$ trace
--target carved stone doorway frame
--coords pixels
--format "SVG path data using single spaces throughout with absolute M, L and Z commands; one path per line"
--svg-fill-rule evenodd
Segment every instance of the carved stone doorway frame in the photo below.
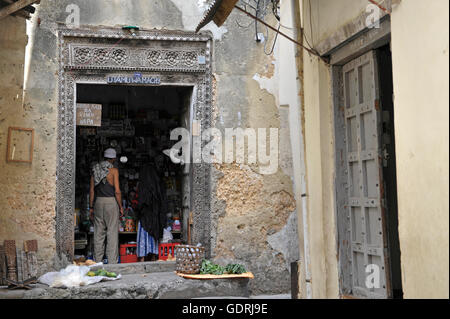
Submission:
M 72 261 L 74 252 L 74 234 L 73 217 L 75 205 L 76 134 L 75 112 L 76 84 L 107 84 L 108 76 L 134 77 L 136 73 L 143 77 L 161 78 L 160 86 L 189 86 L 194 87 L 192 99 L 191 119 L 201 124 L 202 129 L 208 129 L 211 125 L 212 95 L 212 38 L 210 34 L 198 34 L 176 31 L 139 31 L 134 37 L 130 32 L 119 29 L 91 29 L 62 29 L 58 31 L 60 65 L 59 70 L 59 94 L 58 117 L 56 206 L 56 232 L 55 236 L 57 258 L 61 261 Z M 194 213 L 192 241 L 201 243 L 206 249 L 206 255 L 209 256 L 211 249 L 210 177 L 211 171 L 210 163 L 191 164 L 190 208 Z

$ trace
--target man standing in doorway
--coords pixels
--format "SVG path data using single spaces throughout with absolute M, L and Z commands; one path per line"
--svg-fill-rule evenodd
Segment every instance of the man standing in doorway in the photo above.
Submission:
M 123 211 L 119 181 L 119 172 L 117 168 L 114 168 L 114 163 L 116 159 L 116 153 L 115 149 L 110 148 L 104 151 L 104 160 L 93 167 L 90 183 L 90 216 L 94 223 L 94 258 L 96 262 L 102 262 L 105 250 L 105 236 L 106 238 L 106 254 L 108 258 L 108 263 L 114 264 L 118 263 L 119 251 L 118 242 L 119 220 L 119 213 L 123 217 Z

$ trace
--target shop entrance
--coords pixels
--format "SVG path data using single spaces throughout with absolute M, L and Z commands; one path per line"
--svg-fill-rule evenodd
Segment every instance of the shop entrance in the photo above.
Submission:
M 168 102 L 175 94 L 184 98 L 180 103 L 178 123 L 187 128 L 192 122 L 201 125 L 201 130 L 211 128 L 212 119 L 212 35 L 166 30 L 141 30 L 136 35 L 120 28 L 106 28 L 98 29 L 83 28 L 58 30 L 60 67 L 58 81 L 59 91 L 56 198 L 56 217 L 55 224 L 56 262 L 63 264 L 72 263 L 75 253 L 74 212 L 79 203 L 75 203 L 77 191 L 77 145 L 76 104 L 82 101 L 104 103 L 110 105 L 140 102 L 134 99 L 142 93 L 142 106 L 135 106 L 137 115 L 139 108 L 148 109 L 153 105 L 152 97 L 164 97 Z M 196 244 L 201 243 L 205 248 L 205 256 L 210 257 L 213 228 L 210 205 L 211 183 L 211 165 L 207 163 L 186 164 L 181 183 L 183 197 L 183 216 L 185 225 L 189 216 L 184 211 L 188 209 L 191 214 L 191 241 Z M 187 228 L 182 226 L 181 241 L 187 239 Z M 118 92 L 122 92 L 118 100 L 110 99 Z M 83 88 L 92 93 L 82 96 Z M 131 156 L 127 165 L 132 164 Z M 189 103 L 189 115 L 186 109 Z M 95 141 L 102 141 L 100 136 Z M 119 146 L 121 140 L 116 140 Z
M 181 126 L 190 130 L 193 87 L 187 86 L 140 86 L 93 84 L 76 84 L 76 105 L 101 105 L 101 120 L 96 123 L 77 123 L 76 130 L 75 207 L 74 258 L 94 259 L 94 225 L 89 216 L 89 190 L 92 165 L 103 160 L 104 151 L 109 148 L 116 149 L 117 159 L 114 165 L 119 169 L 119 180 L 124 216 L 119 219 L 119 263 L 129 263 L 143 261 L 153 261 L 170 258 L 171 251 L 164 247 L 162 258 L 159 253 L 160 243 L 178 244 L 187 243 L 190 233 L 187 223 L 191 206 L 190 197 L 191 174 L 188 165 L 174 164 L 164 152 L 178 142 L 170 140 L 170 131 Z M 161 211 L 152 211 L 162 222 L 160 232 L 165 235 L 150 241 L 143 233 L 143 228 L 139 226 L 136 210 L 139 197 L 139 183 L 142 183 L 141 170 L 146 165 L 151 165 L 161 181 Z M 103 261 L 108 262 L 106 250 Z

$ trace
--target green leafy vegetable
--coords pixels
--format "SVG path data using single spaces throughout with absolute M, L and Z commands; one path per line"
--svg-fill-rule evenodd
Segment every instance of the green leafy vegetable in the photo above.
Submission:
M 200 271 L 200 274 L 205 274 L 220 275 L 224 274 L 225 270 L 225 268 L 219 265 L 215 264 L 208 260 L 203 260 L 202 263 Z
M 225 268 L 226 273 L 231 274 L 242 274 L 247 272 L 244 266 L 240 264 L 228 264 Z
M 242 274 L 247 272 L 247 271 L 243 265 L 239 264 L 229 264 L 225 267 L 215 264 L 208 260 L 203 259 L 200 271 L 200 275 L 201 274 L 224 275 L 222 274 Z

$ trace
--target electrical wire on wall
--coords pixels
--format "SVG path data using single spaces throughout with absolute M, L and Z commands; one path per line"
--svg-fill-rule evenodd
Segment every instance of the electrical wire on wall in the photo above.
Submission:
M 259 21 L 255 20 L 255 37 L 257 42 L 259 42 L 262 40 L 259 38 L 258 31 L 258 22 Z M 256 13 L 257 14 L 255 14 L 258 19 L 259 17 L 259 12 L 260 4 L 260 0 L 257 1 Z
M 267 29 L 266 33 L 268 38 L 268 29 L 270 29 L 276 33 L 276 35 L 270 52 L 267 52 L 267 43 L 265 43 L 264 49 L 264 53 L 268 55 L 272 54 L 276 45 L 279 34 L 284 37 L 290 41 L 301 47 L 305 50 L 310 54 L 317 57 L 327 64 L 329 63 L 327 59 L 321 56 L 316 50 L 312 48 L 304 45 L 291 37 L 280 31 L 282 25 L 280 20 L 279 9 L 279 0 L 264 0 L 258 11 L 259 17 L 256 16 L 247 10 L 247 6 L 252 9 L 256 12 L 259 0 L 240 0 L 240 4 L 245 6 L 243 7 L 235 4 L 235 8 L 244 13 L 248 16 L 254 20 L 254 23 L 260 23 L 264 25 Z M 265 22 L 265 18 L 269 1 L 272 3 L 272 12 L 277 19 L 279 24 L 277 29 Z M 257 33 L 255 41 L 258 41 L 259 36 Z M 292 29 L 294 28 L 285 27 L 288 29 Z M 249 1 L 253 1 L 251 5 Z M 246 27 L 248 27 L 252 24 L 250 24 Z
M 246 12 L 247 11 L 251 10 L 255 12 L 255 15 L 259 16 L 259 1 L 255 0 L 240 0 L 239 3 L 243 8 Z M 236 19 L 236 23 L 240 28 L 247 29 L 253 25 L 255 24 L 255 28 L 257 31 L 257 25 L 256 27 L 257 22 L 256 20 L 252 20 L 249 24 L 244 26 L 241 22 Z
M 267 42 L 265 42 L 264 47 L 264 53 L 267 55 L 271 55 L 273 53 L 274 49 L 275 48 L 279 33 L 281 25 L 280 22 L 278 28 L 278 29 L 276 33 L 275 38 L 273 42 L 272 48 L 270 52 L 267 52 L 266 50 Z M 266 28 L 266 36 L 268 40 L 269 32 L 267 26 Z
M 245 11 L 252 10 L 255 12 L 255 16 L 257 19 L 255 19 L 247 25 L 243 25 L 240 21 L 236 20 L 236 24 L 241 28 L 247 29 L 254 24 L 255 34 L 255 40 L 258 42 L 264 42 L 264 52 L 266 55 L 270 55 L 273 53 L 278 37 L 279 31 L 282 26 L 280 22 L 279 12 L 279 0 L 241 0 L 240 3 L 244 8 Z M 275 16 L 279 23 L 278 30 L 275 37 L 271 50 L 268 52 L 267 48 L 269 36 L 269 30 L 266 26 L 265 38 L 260 36 L 260 30 L 258 24 L 258 19 L 263 21 L 265 21 L 265 18 L 268 12 L 268 8 L 271 3 L 272 5 L 272 12 L 274 16 Z
M 238 27 L 239 27 L 243 29 L 247 29 L 255 23 L 256 23 L 256 21 L 252 21 L 246 26 L 242 25 L 240 21 L 239 22 L 237 18 L 235 21 Z
M 279 0 L 272 0 L 272 12 L 275 17 L 278 21 L 278 29 L 276 33 L 275 38 L 273 42 L 272 48 L 270 52 L 267 52 L 266 46 L 267 48 L 267 42 L 265 42 L 264 47 L 264 53 L 267 55 L 272 55 L 273 52 L 276 45 L 281 26 L 281 19 L 279 13 Z M 266 36 L 267 40 L 269 38 L 269 34 L 268 27 L 266 27 Z M 262 20 L 264 21 L 264 17 Z
M 370 2 L 375 5 L 387 14 L 390 15 L 391 15 L 391 11 L 386 8 L 376 1 L 374 0 L 367 0 Z
M 303 37 L 307 44 L 311 50 L 312 51 L 318 55 L 320 55 L 319 53 L 314 47 L 314 46 L 310 44 L 313 43 L 314 43 L 314 39 L 313 24 L 312 20 L 313 18 L 312 13 L 312 9 L 311 0 L 308 0 L 309 14 L 309 19 L 311 38 L 311 42 L 309 40 L 304 29 L 302 31 Z

